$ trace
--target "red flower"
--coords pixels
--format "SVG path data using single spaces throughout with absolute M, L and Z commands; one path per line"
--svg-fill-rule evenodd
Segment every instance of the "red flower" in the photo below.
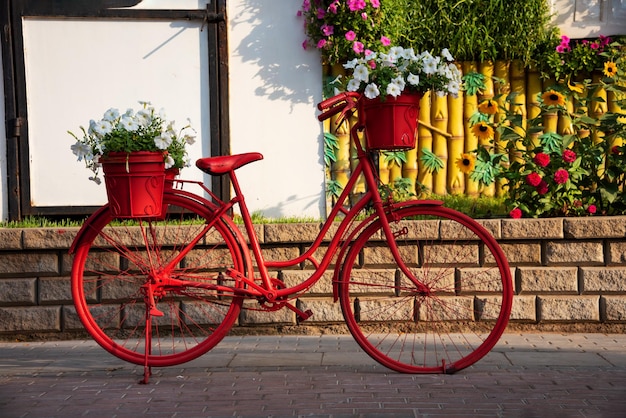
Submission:
M 550 162 L 550 156 L 547 154 L 543 153 L 539 153 L 534 157 L 533 161 L 538 165 L 542 167 L 547 167 Z
M 619 146 L 616 145 L 611 148 L 611 153 L 615 155 L 619 155 L 620 154 L 620 150 Z
M 564 150 L 562 155 L 563 159 L 563 161 L 568 163 L 572 163 L 576 160 L 577 156 L 575 152 L 568 149 L 567 149 L 565 150 Z
M 597 208 L 596 206 L 592 204 L 593 205 L 589 205 L 587 209 L 588 213 L 593 214 L 595 214 L 597 210 Z
M 538 186 L 542 180 L 541 176 L 537 173 L 533 172 L 526 176 L 526 183 L 534 187 Z
M 538 194 L 543 195 L 545 195 L 548 191 L 548 187 L 547 183 L 543 180 L 541 180 L 540 184 L 536 187 Z
M 511 218 L 516 219 L 518 219 L 522 217 L 522 212 L 520 208 L 513 208 L 515 209 L 511 210 L 509 214 Z
M 563 184 L 567 182 L 569 177 L 569 174 L 567 170 L 563 169 L 560 169 L 555 172 L 554 177 L 554 181 L 558 184 Z

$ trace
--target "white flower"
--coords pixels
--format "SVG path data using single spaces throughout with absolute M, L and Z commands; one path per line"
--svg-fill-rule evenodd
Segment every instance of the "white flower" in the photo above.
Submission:
M 397 47 L 392 47 L 389 52 L 389 57 L 395 62 L 398 58 L 402 56 L 404 52 L 404 50 L 402 47 L 396 46 Z
M 412 85 L 414 86 L 418 86 L 420 80 L 419 75 L 414 74 L 410 72 L 407 78 L 407 82 Z
M 367 66 L 363 64 L 360 64 L 355 67 L 353 74 L 355 80 L 356 79 L 367 83 L 369 80 L 369 70 Z
M 406 50 L 405 48 L 401 55 L 402 57 L 403 58 L 407 60 L 414 60 L 417 58 L 416 56 L 413 48 L 407 48 Z
M 402 92 L 402 91 L 397 84 L 393 83 L 389 83 L 386 90 L 386 94 L 389 95 L 393 96 L 394 98 L 399 96 Z
M 172 156 L 168 154 L 165 159 L 165 169 L 167 169 L 171 168 L 175 165 L 175 161 L 172 157 Z
M 90 147 L 87 144 L 79 142 L 77 142 L 71 146 L 71 149 L 74 154 L 78 157 L 78 161 L 80 161 L 84 158 L 86 160 L 92 160 L 93 158 L 93 154 Z
M 93 131 L 99 135 L 105 135 L 109 133 L 113 130 L 113 126 L 111 122 L 103 119 L 98 122 L 94 122 L 93 126 L 90 129 L 93 127 Z
M 120 119 L 119 125 L 121 128 L 130 132 L 133 132 L 139 129 L 139 124 L 134 120 L 136 119 L 126 116 L 125 116 Z
M 115 120 L 119 117 L 119 110 L 114 108 L 110 108 L 104 113 L 103 118 L 105 120 L 111 121 L 111 122 Z
M 442 56 L 449 62 L 455 61 L 453 57 L 447 48 L 444 48 L 441 53 Z
M 152 116 L 151 112 L 145 109 L 143 109 L 138 111 L 135 117 L 136 122 L 141 126 L 145 127 L 149 126 L 152 121 Z
M 346 86 L 347 91 L 353 92 L 358 91 L 361 83 L 359 80 L 352 78 L 348 83 L 347 88 Z
M 399 76 L 393 79 L 392 78 L 392 83 L 398 85 L 399 89 L 402 91 L 404 91 L 406 84 L 405 80 L 401 77 L 403 76 Z
M 424 63 L 423 70 L 425 74 L 430 75 L 434 74 L 437 72 L 438 64 L 437 60 L 431 56 L 430 58 L 424 58 Z
M 183 137 L 183 139 L 187 144 L 192 145 L 195 143 L 195 136 L 193 135 L 185 134 Z
M 172 136 L 169 132 L 165 132 L 160 135 L 154 138 L 154 142 L 158 149 L 164 150 L 168 148 L 171 144 L 173 140 Z
M 345 63 L 344 66 L 345 69 L 354 69 L 358 63 L 358 59 L 354 59 Z
M 449 93 L 455 97 L 457 97 L 460 90 L 460 84 L 458 81 L 454 80 L 449 80 L 451 81 L 447 84 L 446 88 Z
M 369 99 L 373 99 L 379 96 L 380 92 L 377 85 L 373 83 L 369 83 L 366 87 L 364 91 L 364 95 Z

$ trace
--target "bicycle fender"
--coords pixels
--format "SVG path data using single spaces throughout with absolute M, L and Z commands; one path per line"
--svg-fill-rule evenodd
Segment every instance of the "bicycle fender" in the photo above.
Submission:
M 97 233 L 90 228 L 91 223 L 93 220 L 105 215 L 103 214 L 108 210 L 109 204 L 103 206 L 98 209 L 84 221 L 82 226 L 78 232 L 74 240 L 71 245 L 69 250 L 69 254 L 74 254 L 76 248 L 82 241 L 86 239 L 90 241 L 94 239 Z

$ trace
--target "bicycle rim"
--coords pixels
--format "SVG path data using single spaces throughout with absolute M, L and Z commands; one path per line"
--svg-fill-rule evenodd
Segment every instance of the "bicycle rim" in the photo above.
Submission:
M 486 230 L 471 218 L 447 208 L 415 205 L 394 210 L 390 224 L 404 264 L 429 291 L 423 292 L 402 272 L 386 244 L 375 243 L 372 238 L 383 236 L 381 220 L 376 220 L 355 239 L 345 259 L 339 286 L 342 311 L 350 331 L 364 351 L 380 363 L 396 371 L 411 373 L 452 373 L 469 366 L 487 354 L 497 342 L 507 325 L 512 303 L 512 286 L 510 270 L 505 256 L 498 244 Z
M 133 222 L 119 222 L 113 219 L 107 207 L 87 220 L 76 247 L 72 270 L 72 292 L 77 314 L 89 334 L 106 350 L 125 361 L 150 366 L 170 366 L 192 360 L 214 347 L 226 334 L 238 317 L 243 300 L 210 289 L 211 284 L 219 284 L 235 287 L 240 286 L 223 273 L 230 267 L 243 272 L 246 268 L 237 240 L 230 231 L 231 226 L 226 219 L 218 219 L 207 232 L 205 226 L 212 217 L 211 211 L 201 199 L 175 194 L 165 193 L 164 204 L 168 206 L 168 216 L 158 220 L 137 220 Z M 209 288 L 186 286 L 147 286 L 169 278 L 185 280 L 205 285 Z M 168 263 L 196 239 L 200 239 L 173 269 L 166 270 Z

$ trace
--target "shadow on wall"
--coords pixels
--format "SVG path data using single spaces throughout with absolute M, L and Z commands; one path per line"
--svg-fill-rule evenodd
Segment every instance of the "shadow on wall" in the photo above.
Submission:
M 238 25 L 250 25 L 250 32 L 236 45 L 232 45 L 233 53 L 240 56 L 242 61 L 248 64 L 255 64 L 258 68 L 256 75 L 263 83 L 255 91 L 255 95 L 266 97 L 271 100 L 280 100 L 289 101 L 293 104 L 310 102 L 320 96 L 320 80 L 314 80 L 316 83 L 308 82 L 303 75 L 310 71 L 313 65 L 319 66 L 319 54 L 309 51 L 304 51 L 301 45 L 305 37 L 302 27 L 303 22 L 296 14 L 300 7 L 300 2 L 291 0 L 241 0 L 239 5 L 229 17 L 229 22 L 235 32 Z

